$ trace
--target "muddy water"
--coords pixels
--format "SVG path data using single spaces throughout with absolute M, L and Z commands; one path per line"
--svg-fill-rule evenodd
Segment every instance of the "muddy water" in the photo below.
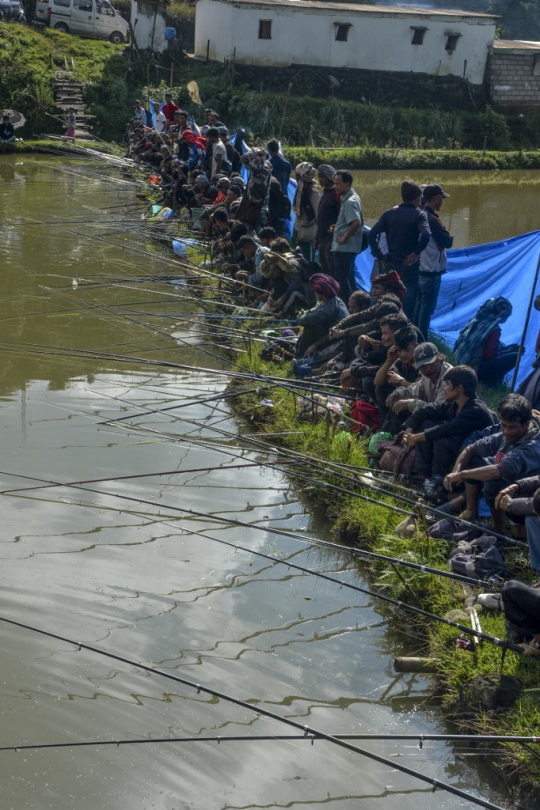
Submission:
M 1 489 L 2 509 L 0 615 L 141 661 L 330 733 L 441 733 L 446 730 L 436 706 L 425 701 L 430 685 L 423 677 L 393 674 L 392 657 L 414 647 L 415 640 L 388 628 L 388 616 L 363 595 L 218 543 L 214 537 L 362 584 L 350 559 L 268 533 L 268 527 L 284 527 L 316 537 L 328 537 L 327 523 L 312 516 L 281 473 L 267 466 L 224 469 L 227 465 L 266 462 L 274 457 L 247 450 L 224 402 L 203 400 L 224 390 L 225 381 L 216 371 L 227 366 L 192 334 L 188 344 L 170 339 L 173 332 L 186 336 L 183 319 L 201 307 L 177 295 L 170 286 L 142 280 L 170 269 L 160 250 L 140 233 L 140 208 L 123 208 L 135 201 L 133 189 L 98 164 L 67 165 L 53 158 L 2 158 L 0 165 L 2 298 L 0 390 Z M 65 810 L 159 810 L 306 807 L 427 810 L 435 806 L 455 810 L 468 805 L 389 768 L 323 742 L 275 741 L 196 742 L 2 752 L 2 807 Z M 287 734 L 288 728 L 240 707 L 58 641 L 0 622 L 2 654 L 0 746 L 143 738 Z M 359 743 L 396 761 L 501 803 L 505 801 L 498 785 L 447 744 Z M 205 373 L 147 365 L 146 358 L 207 367 Z M 261 528 L 229 528 L 211 521 L 212 514 L 231 517 Z M 116 479 L 74 487 L 34 488 L 47 482 L 78 482 L 98 478 Z M 120 480 L 122 475 L 164 474 Z
M 443 221 L 454 237 L 454 248 L 464 247 L 499 240 L 540 229 L 538 202 L 540 191 L 540 171 L 492 171 L 488 172 L 426 171 L 415 170 L 409 173 L 417 183 L 439 183 L 451 196 L 445 200 L 441 214 Z M 400 202 L 400 185 L 406 174 L 402 171 L 364 171 L 355 173 L 355 187 L 362 197 L 367 224 L 372 225 L 384 210 Z

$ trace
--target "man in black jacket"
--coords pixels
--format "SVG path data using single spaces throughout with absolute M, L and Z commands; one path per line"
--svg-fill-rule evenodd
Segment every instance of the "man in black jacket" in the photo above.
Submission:
M 396 270 L 407 290 L 402 302 L 405 314 L 413 321 L 418 292 L 420 260 L 421 253 L 427 246 L 431 236 L 426 213 L 420 209 L 422 190 L 414 181 L 405 180 L 401 187 L 402 204 L 385 211 L 369 233 L 369 242 L 373 256 L 383 262 L 385 272 Z M 379 237 L 384 234 L 387 246 L 384 253 L 379 246 Z
M 446 388 L 446 402 L 438 405 L 427 405 L 418 409 L 406 421 L 402 443 L 408 450 L 417 447 L 414 469 L 415 473 L 427 478 L 433 477 L 441 484 L 445 476 L 451 471 L 463 442 L 474 430 L 481 430 L 496 423 L 496 419 L 485 403 L 476 396 L 477 376 L 474 370 L 467 366 L 456 366 L 448 371 L 444 377 Z
M 335 187 L 335 179 L 336 171 L 331 165 L 323 164 L 318 167 L 318 181 L 323 190 L 319 199 L 317 214 L 318 229 L 316 241 L 319 253 L 319 262 L 324 273 L 332 273 L 332 257 L 331 250 L 334 230 L 339 214 L 341 202 Z

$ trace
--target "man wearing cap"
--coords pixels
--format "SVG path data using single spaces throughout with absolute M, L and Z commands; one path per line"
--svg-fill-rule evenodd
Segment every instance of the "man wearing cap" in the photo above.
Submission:
M 413 360 L 415 368 L 420 371 L 420 378 L 410 386 L 399 386 L 386 398 L 386 406 L 392 408 L 394 413 L 399 414 L 406 412 L 412 413 L 427 404 L 440 404 L 445 402 L 445 387 L 444 376 L 452 367 L 444 358 L 433 343 L 425 342 L 420 344 L 415 348 Z
M 5 114 L 2 117 L 2 122 L 0 125 L 0 141 L 5 143 L 9 142 L 13 142 L 15 139 L 15 133 L 14 128 L 10 120 L 9 115 Z
M 427 338 L 431 319 L 435 309 L 440 288 L 442 275 L 446 272 L 446 249 L 452 248 L 453 238 L 442 223 L 438 214 L 445 198 L 450 197 L 439 184 L 426 185 L 423 191 L 424 210 L 427 215 L 431 236 L 427 246 L 421 253 L 420 258 L 419 287 L 414 316 L 414 321 Z
M 331 249 L 332 257 L 332 275 L 340 283 L 341 297 L 347 301 L 353 291 L 357 289 L 355 277 L 355 259 L 362 249 L 363 233 L 363 213 L 361 200 L 352 187 L 353 178 L 351 173 L 347 171 L 337 171 L 334 180 L 336 193 L 342 198 L 338 218 L 334 229 Z
M 335 179 L 336 171 L 331 165 L 323 164 L 318 167 L 318 181 L 323 190 L 319 199 L 317 215 L 318 230 L 316 240 L 316 246 L 319 252 L 319 262 L 324 273 L 331 273 L 331 252 L 334 228 L 337 222 L 341 205 L 341 199 L 338 195 L 335 186 Z
M 369 234 L 369 241 L 373 256 L 384 263 L 384 271 L 396 270 L 407 289 L 403 302 L 404 313 L 417 325 L 414 316 L 419 283 L 420 255 L 427 246 L 431 236 L 426 213 L 420 209 L 422 190 L 419 185 L 410 180 L 405 180 L 401 186 L 401 204 L 384 212 Z M 385 234 L 386 242 L 385 253 L 382 252 L 379 242 L 381 234 Z

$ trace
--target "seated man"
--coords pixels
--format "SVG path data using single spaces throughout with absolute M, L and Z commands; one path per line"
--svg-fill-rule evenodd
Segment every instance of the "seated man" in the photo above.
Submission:
M 9 115 L 5 114 L 2 117 L 2 122 L 0 125 L 0 142 L 8 143 L 15 141 L 15 133 L 13 125 L 10 120 Z
M 426 342 L 418 345 L 414 351 L 414 367 L 421 372 L 418 380 L 407 386 L 400 386 L 391 392 L 386 400 L 386 406 L 392 409 L 393 413 L 397 415 L 407 413 L 412 413 L 426 404 L 440 404 L 445 402 L 445 388 L 444 375 L 453 367 L 445 359 L 434 344 Z
M 460 454 L 451 473 L 445 477 L 444 486 L 451 491 L 458 483 L 465 482 L 466 504 L 466 512 L 463 516 L 470 520 L 476 520 L 478 516 L 478 505 L 482 489 L 492 515 L 494 528 L 500 532 L 504 531 L 504 513 L 495 506 L 497 494 L 511 483 L 528 474 L 540 473 L 540 426 L 538 420 L 532 418 L 531 406 L 525 398 L 517 394 L 508 394 L 501 402 L 498 409 L 500 418 L 500 431 L 477 441 L 465 448 Z
M 358 338 L 359 355 L 351 364 L 349 368 L 342 372 L 340 379 L 341 386 L 346 392 L 351 388 L 360 389 L 369 396 L 375 403 L 376 399 L 374 379 L 379 368 L 385 361 L 388 350 L 394 343 L 394 336 L 396 332 L 409 325 L 408 319 L 402 314 L 384 316 L 380 321 L 380 339 L 371 335 L 363 335 Z
M 392 433 L 398 433 L 401 427 L 402 420 L 394 414 L 392 418 L 388 419 L 388 408 L 386 404 L 386 400 L 398 386 L 402 388 L 415 383 L 419 375 L 414 362 L 414 353 L 418 345 L 418 333 L 414 327 L 408 326 L 396 332 L 394 336 L 394 345 L 388 349 L 387 358 L 377 372 L 374 379 L 376 403 L 385 425 L 385 429 Z
M 348 313 L 347 307 L 339 296 L 339 284 L 333 278 L 321 273 L 311 276 L 310 283 L 318 302 L 316 307 L 298 316 L 297 322 L 304 328 L 296 346 L 296 357 L 303 357 L 307 348 L 326 333 L 329 329 L 344 318 Z
M 425 405 L 414 412 L 405 423 L 405 432 L 401 443 L 408 449 L 417 448 L 413 470 L 415 474 L 426 479 L 434 478 L 442 484 L 444 477 L 451 471 L 463 442 L 474 430 L 479 430 L 494 424 L 495 418 L 484 402 L 477 397 L 476 390 L 478 379 L 474 370 L 466 366 L 456 366 L 444 374 L 445 390 L 445 402 L 441 404 Z
M 506 347 L 501 341 L 501 325 L 512 315 L 512 305 L 508 299 L 500 296 L 487 300 L 479 309 L 475 316 L 471 319 L 461 331 L 454 346 L 454 353 L 458 362 L 474 368 L 478 375 L 478 380 L 488 386 L 495 387 L 501 385 L 505 377 L 515 366 L 518 354 L 518 346 L 514 343 Z
M 519 480 L 499 492 L 495 502 L 496 509 L 505 512 L 512 521 L 521 522 L 524 518 L 525 524 L 531 569 L 540 580 L 540 475 L 536 475 Z
M 259 272 L 260 265 L 269 248 L 262 247 L 253 237 L 246 235 L 240 238 L 237 243 L 237 247 L 243 257 L 242 261 L 238 264 L 240 269 L 236 272 L 236 279 L 245 283 L 252 287 L 262 282 L 262 277 Z

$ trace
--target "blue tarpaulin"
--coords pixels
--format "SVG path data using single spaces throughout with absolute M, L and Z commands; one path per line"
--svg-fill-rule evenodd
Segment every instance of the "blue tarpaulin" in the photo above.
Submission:
M 490 297 L 503 296 L 512 302 L 513 312 L 509 319 L 501 325 L 503 344 L 520 343 L 540 252 L 540 230 L 506 240 L 448 251 L 448 271 L 443 277 L 436 311 L 431 323 L 431 329 L 453 347 L 460 331 L 475 314 L 481 305 Z M 528 375 L 535 357 L 535 344 L 540 325 L 540 314 L 533 306 L 525 342 L 525 351 L 521 361 L 518 377 L 518 382 Z M 356 264 L 356 278 L 359 285 L 369 291 L 373 257 L 367 249 L 358 256 Z M 536 285 L 535 295 L 540 293 L 540 284 Z

